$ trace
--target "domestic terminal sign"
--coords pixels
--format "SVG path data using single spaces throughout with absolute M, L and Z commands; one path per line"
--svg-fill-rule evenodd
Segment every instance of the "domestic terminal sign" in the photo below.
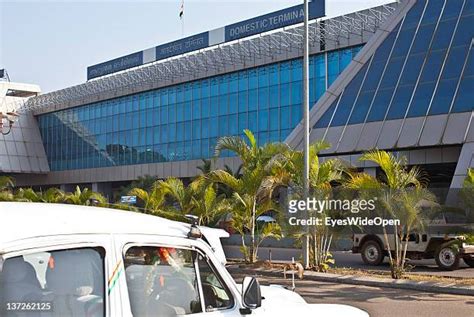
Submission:
M 87 80 L 94 78 L 102 76 L 124 70 L 130 68 L 142 65 L 143 63 L 143 51 L 142 51 L 131 54 L 117 58 L 113 60 L 101 63 L 87 68 Z
M 304 16 L 304 10 L 303 5 L 298 5 L 284 9 L 237 23 L 225 27 L 225 42 L 230 41 L 261 33 L 291 25 L 303 22 Z M 308 3 L 309 13 L 309 19 L 315 19 L 324 16 L 325 12 L 325 1 L 312 1 Z
M 174 56 L 201 49 L 209 46 L 209 32 L 204 32 L 199 34 L 188 37 L 169 43 L 164 44 L 156 47 L 156 60 L 159 60 Z
M 303 5 L 297 5 L 292 7 L 277 11 L 236 23 L 210 31 L 201 33 L 135 53 L 112 60 L 91 66 L 87 67 L 87 78 L 88 80 L 110 74 L 130 68 L 157 61 L 227 42 L 240 39 L 257 34 L 303 22 L 304 14 L 304 10 Z M 315 19 L 325 16 L 325 0 L 314 0 L 309 2 L 309 19 Z

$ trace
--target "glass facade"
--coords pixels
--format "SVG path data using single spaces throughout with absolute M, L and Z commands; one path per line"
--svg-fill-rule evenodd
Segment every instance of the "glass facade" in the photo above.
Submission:
M 241 135 L 244 129 L 252 129 L 261 143 L 284 140 L 302 118 L 302 59 L 295 59 L 149 91 L 38 116 L 39 125 L 50 166 L 53 171 L 173 161 L 179 161 L 212 157 L 215 144 L 220 136 Z M 359 51 L 362 46 L 356 46 L 335 51 L 315 55 L 310 57 L 310 103 L 314 104 Z
M 385 120 L 399 119 L 456 112 L 472 111 L 474 103 L 474 80 L 471 42 L 474 35 L 474 0 L 418 0 L 395 29 L 388 36 L 370 59 L 347 86 L 342 93 L 316 124 L 315 128 L 321 128 Z

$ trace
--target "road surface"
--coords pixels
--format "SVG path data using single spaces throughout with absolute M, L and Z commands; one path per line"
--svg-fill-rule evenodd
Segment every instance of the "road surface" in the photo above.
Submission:
M 411 273 L 423 275 L 430 275 L 450 277 L 461 278 L 474 278 L 474 268 L 469 268 L 462 260 L 461 262 L 460 269 L 455 271 L 443 271 L 439 270 L 434 260 L 415 260 L 410 263 L 416 267 L 411 272 Z M 369 266 L 363 263 L 359 254 L 354 254 L 349 251 L 334 251 L 332 253 L 334 257 L 336 267 L 347 267 L 359 269 L 368 269 L 386 271 L 390 270 L 387 257 L 383 265 L 382 266 Z M 271 256 L 273 261 L 291 261 L 292 256 L 297 260 L 301 258 L 301 250 L 297 249 L 279 248 L 260 248 L 258 253 L 259 259 L 268 260 L 270 256 L 270 249 L 271 251 Z M 242 258 L 242 256 L 238 246 L 224 246 L 224 250 L 226 254 L 227 258 Z
M 305 280 L 299 281 L 296 282 L 296 291 L 305 298 L 308 303 L 323 303 L 346 304 L 358 307 L 368 312 L 371 317 L 395 317 L 399 316 L 408 317 L 467 317 L 474 316 L 474 297 L 421 292 L 399 289 L 372 287 L 353 285 L 328 283 Z M 290 281 L 280 278 L 258 277 L 262 285 L 275 284 L 290 286 Z M 233 274 L 236 281 L 240 281 L 244 276 L 237 274 Z

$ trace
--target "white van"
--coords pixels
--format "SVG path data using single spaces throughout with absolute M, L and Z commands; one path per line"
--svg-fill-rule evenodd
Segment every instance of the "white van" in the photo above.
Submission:
M 248 276 L 239 287 L 223 266 L 222 248 L 219 242 L 220 232 L 209 228 L 202 228 L 147 215 L 104 208 L 51 204 L 1 202 L 0 210 L 0 316 L 75 316 L 88 317 L 111 316 L 179 316 L 183 315 L 204 316 L 240 316 L 244 315 L 267 316 L 341 316 L 348 317 L 369 316 L 366 312 L 347 305 L 307 304 L 302 297 L 281 287 L 260 287 L 256 279 Z M 199 238 L 200 231 L 205 234 Z

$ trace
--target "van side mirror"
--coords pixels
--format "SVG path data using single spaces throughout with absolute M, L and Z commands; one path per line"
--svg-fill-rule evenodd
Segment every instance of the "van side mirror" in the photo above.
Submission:
M 260 307 L 262 299 L 260 286 L 258 280 L 254 277 L 245 277 L 242 283 L 242 301 L 246 308 L 253 309 Z
M 5 261 L 2 255 L 0 253 L 0 274 L 3 270 L 3 265 Z

